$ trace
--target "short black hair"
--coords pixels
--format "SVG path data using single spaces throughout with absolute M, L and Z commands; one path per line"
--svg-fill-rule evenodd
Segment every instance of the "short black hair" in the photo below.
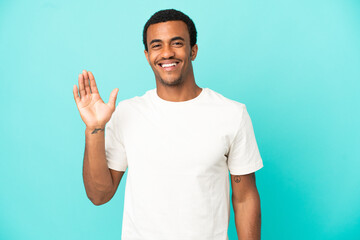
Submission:
M 183 12 L 173 9 L 167 9 L 165 10 L 161 10 L 152 15 L 148 21 L 146 23 L 143 30 L 143 40 L 144 46 L 146 51 L 148 51 L 147 42 L 147 30 L 150 25 L 162 22 L 173 21 L 179 20 L 184 22 L 187 26 L 190 38 L 190 44 L 192 48 L 196 43 L 197 41 L 197 33 L 194 22 L 185 14 Z

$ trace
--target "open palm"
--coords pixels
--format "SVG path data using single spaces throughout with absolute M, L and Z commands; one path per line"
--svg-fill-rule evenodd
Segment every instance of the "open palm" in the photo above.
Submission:
M 99 94 L 93 74 L 89 71 L 84 70 L 79 76 L 79 91 L 76 85 L 74 85 L 73 90 L 74 98 L 76 103 L 82 119 L 88 128 L 103 128 L 110 119 L 115 109 L 115 104 L 118 91 L 117 88 L 112 91 L 108 103 L 104 103 Z M 90 79 L 90 84 L 88 83 Z

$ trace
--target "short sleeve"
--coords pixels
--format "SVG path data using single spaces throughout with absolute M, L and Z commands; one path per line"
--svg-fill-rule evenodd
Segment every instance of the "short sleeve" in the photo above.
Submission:
M 251 173 L 256 171 L 262 168 L 263 164 L 256 141 L 254 132 L 251 120 L 246 108 L 244 104 L 242 104 L 240 118 L 237 132 L 230 146 L 228 157 L 228 167 L 231 175 L 243 175 Z
M 123 139 L 121 135 L 121 130 L 120 128 L 121 124 L 118 118 L 118 109 L 117 107 L 111 118 L 107 124 L 105 128 L 105 150 L 107 163 L 109 168 L 119 171 L 126 171 L 128 165 L 127 160 L 125 148 L 123 143 Z

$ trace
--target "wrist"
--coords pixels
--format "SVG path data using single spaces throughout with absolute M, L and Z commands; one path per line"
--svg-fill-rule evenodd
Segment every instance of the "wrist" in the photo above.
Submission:
M 102 125 L 98 126 L 91 126 L 93 127 L 86 126 L 85 132 L 88 133 L 92 134 L 96 134 L 102 132 L 106 131 L 105 130 L 105 125 Z

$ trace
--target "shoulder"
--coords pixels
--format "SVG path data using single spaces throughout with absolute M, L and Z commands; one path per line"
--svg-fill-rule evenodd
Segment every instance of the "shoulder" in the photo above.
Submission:
M 135 120 L 136 120 L 139 115 L 138 113 L 143 112 L 145 108 L 146 110 L 148 107 L 151 91 L 153 90 L 149 90 L 141 96 L 137 96 L 119 101 L 111 118 L 109 122 L 109 123 L 114 124 L 119 127 L 129 126 L 127 125 L 130 124 Z
M 138 107 L 142 107 L 148 105 L 152 94 L 153 94 L 154 90 L 155 89 L 153 89 L 146 91 L 143 95 L 139 96 L 135 96 L 131 98 L 122 100 L 118 103 L 116 107 L 115 112 L 126 112 L 131 111 L 137 108 Z
M 226 97 L 223 95 L 211 89 L 207 88 L 204 90 L 206 90 L 208 94 L 208 100 L 213 106 L 217 106 L 222 108 L 223 109 L 227 112 L 231 113 L 231 115 L 235 114 L 236 115 L 242 115 L 244 111 L 246 108 L 245 104 L 238 101 L 236 101 Z

